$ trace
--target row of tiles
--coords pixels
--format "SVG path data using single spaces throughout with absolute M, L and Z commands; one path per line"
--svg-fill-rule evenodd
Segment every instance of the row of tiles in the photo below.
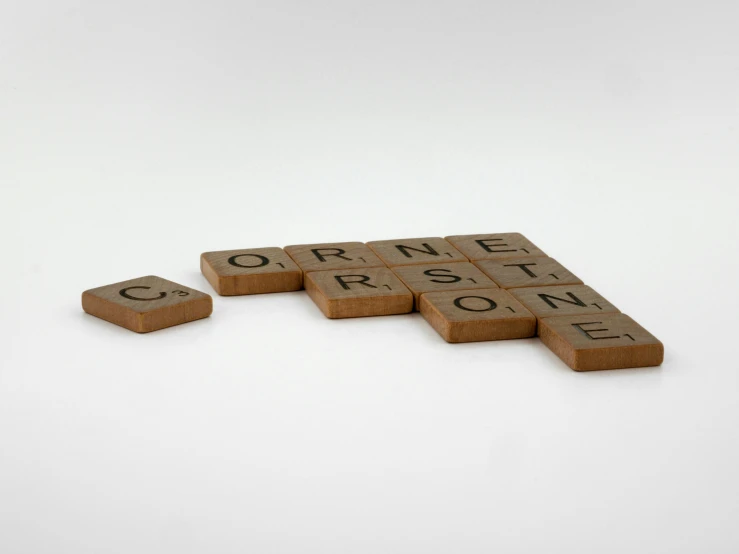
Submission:
M 519 233 L 409 239 L 364 243 L 338 243 L 209 252 L 201 256 L 201 270 L 220 295 L 254 294 L 305 289 L 327 317 L 338 318 L 408 313 L 416 308 L 449 343 L 532 337 L 538 333 L 544 342 L 571 367 L 578 370 L 660 365 L 663 349 L 659 341 L 618 309 Z M 141 333 L 205 317 L 212 313 L 212 299 L 206 294 L 157 277 L 149 276 L 83 292 L 83 308 L 89 313 Z
M 283 249 L 275 247 L 207 252 L 201 255 L 201 269 L 216 291 L 225 296 L 289 291 L 302 289 L 303 274 L 317 271 L 359 269 L 386 267 L 395 269 L 407 266 L 434 264 L 468 263 L 460 267 L 466 281 L 484 286 L 494 284 L 506 288 L 543 285 L 568 284 L 582 284 L 581 280 L 518 232 L 494 235 L 475 235 L 388 240 L 384 241 L 327 243 L 288 246 Z M 398 275 L 407 274 L 410 279 L 415 271 L 397 269 Z

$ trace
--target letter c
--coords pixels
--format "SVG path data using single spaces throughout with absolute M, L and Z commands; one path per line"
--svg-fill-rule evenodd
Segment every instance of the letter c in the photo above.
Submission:
M 152 287 L 144 286 L 132 286 L 120 290 L 119 293 L 122 297 L 133 300 L 142 301 L 148 301 L 162 299 L 166 297 L 167 293 L 165 292 L 160 292 L 158 297 L 150 298 L 141 298 L 129 295 L 127 291 L 134 289 L 143 289 L 148 290 Z

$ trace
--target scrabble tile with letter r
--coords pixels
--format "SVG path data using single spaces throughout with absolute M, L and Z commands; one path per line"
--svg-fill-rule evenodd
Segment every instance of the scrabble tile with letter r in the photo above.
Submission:
M 303 289 L 303 273 L 296 263 L 280 248 L 274 247 L 220 251 L 202 253 L 200 260 L 201 271 L 217 293 L 224 296 L 243 295 L 295 291 Z
M 519 233 L 495 233 L 491 234 L 461 235 L 444 237 L 469 259 L 473 261 L 479 260 L 546 256 L 546 254 L 523 235 Z
M 413 293 L 417 310 L 419 306 L 419 298 L 421 294 L 429 292 L 469 290 L 474 289 L 499 288 L 495 283 L 470 262 L 456 262 L 418 265 L 398 266 L 391 268 L 395 273 Z
M 585 285 L 564 285 L 560 286 L 534 287 L 508 289 L 511 294 L 525 306 L 538 318 L 572 315 L 598 314 L 620 312 L 617 308 L 590 287 Z
M 525 257 L 523 258 L 513 258 L 490 260 L 479 260 L 474 262 L 484 273 L 495 281 L 500 287 L 505 289 L 537 286 L 582 284 L 581 280 L 551 257 Z
M 583 371 L 658 366 L 663 362 L 664 348 L 661 342 L 627 315 L 619 313 L 611 313 L 545 318 L 539 321 L 539 335 L 542 341 L 549 348 L 573 370 Z
M 399 239 L 367 242 L 367 244 L 388 267 L 418 264 L 460 262 L 465 262 L 469 260 L 448 242 L 440 237 L 427 237 L 429 238 Z
M 305 275 L 305 290 L 326 317 L 333 319 L 400 314 L 410 313 L 413 309 L 413 297 L 410 291 L 390 269 L 384 267 L 380 268 L 364 268 L 310 272 Z
M 366 244 L 359 242 L 344 242 L 340 243 L 329 243 L 285 246 L 284 250 L 300 267 L 304 273 L 312 271 L 323 271 L 337 269 L 346 269 L 380 267 L 387 267 Z
M 506 291 L 498 288 L 463 291 L 453 291 L 424 293 L 420 297 L 420 312 L 429 323 L 447 342 L 455 343 L 525 338 L 536 336 L 536 317 Z
M 82 295 L 82 307 L 85 312 L 138 333 L 145 333 L 207 317 L 212 314 L 212 298 L 207 294 L 156 276 L 146 276 L 85 291 Z

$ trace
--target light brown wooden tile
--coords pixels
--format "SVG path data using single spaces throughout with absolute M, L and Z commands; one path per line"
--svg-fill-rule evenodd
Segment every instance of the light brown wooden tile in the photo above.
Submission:
M 419 295 L 428 292 L 453 291 L 492 288 L 498 288 L 496 284 L 471 263 L 467 262 L 456 262 L 418 265 L 400 266 L 393 267 L 392 269 L 411 291 L 414 296 L 416 309 L 418 309 Z
M 207 294 L 156 276 L 147 276 L 84 291 L 82 295 L 82 306 L 85 312 L 139 333 L 145 333 L 207 317 L 212 313 L 212 298 Z
M 465 262 L 469 260 L 448 242 L 440 237 L 428 237 L 424 238 L 399 239 L 379 241 L 371 241 L 366 243 L 388 267 L 403 265 L 409 265 L 435 263 Z
M 537 323 L 535 316 L 507 292 L 499 288 L 464 291 L 455 291 L 424 293 L 420 297 L 420 312 L 429 323 L 447 342 L 455 343 L 525 338 L 535 336 Z
M 353 269 L 312 272 L 305 274 L 305 289 L 309 295 L 327 317 L 332 319 L 401 314 L 412 312 L 413 306 L 413 295 L 391 270 L 384 268 Z
M 302 289 L 302 271 L 297 265 L 281 248 L 273 247 L 207 252 L 202 254 L 200 259 L 202 272 L 218 294 L 225 296 L 283 292 L 293 291 Z
M 538 318 L 572 315 L 598 314 L 620 312 L 617 308 L 590 287 L 585 285 L 566 285 L 562 286 L 536 287 L 509 289 L 510 293 L 533 313 Z
M 587 316 L 572 316 L 545 318 L 539 321 L 539 336 L 544 343 L 571 368 L 577 371 L 585 371 L 639 367 L 658 366 L 663 362 L 664 349 L 662 343 L 627 315 L 619 313 L 595 314 Z
M 583 284 L 581 280 L 551 257 L 523 257 L 498 260 L 479 260 L 474 262 L 485 274 L 491 278 L 501 287 L 506 289 L 523 287 L 557 285 Z
M 493 233 L 489 234 L 461 235 L 444 237 L 468 258 L 473 261 L 479 260 L 546 256 L 546 254 L 520 233 Z
M 359 242 L 343 242 L 341 243 L 328 243 L 286 246 L 284 250 L 298 265 L 304 272 L 376 267 L 385 267 L 385 265 L 366 244 Z

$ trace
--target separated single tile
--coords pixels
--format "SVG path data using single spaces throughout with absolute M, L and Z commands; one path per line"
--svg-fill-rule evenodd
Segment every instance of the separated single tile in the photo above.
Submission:
M 207 317 L 212 313 L 212 298 L 207 294 L 156 276 L 147 276 L 85 291 L 82 295 L 82 306 L 85 312 L 138 333 L 145 333 Z

